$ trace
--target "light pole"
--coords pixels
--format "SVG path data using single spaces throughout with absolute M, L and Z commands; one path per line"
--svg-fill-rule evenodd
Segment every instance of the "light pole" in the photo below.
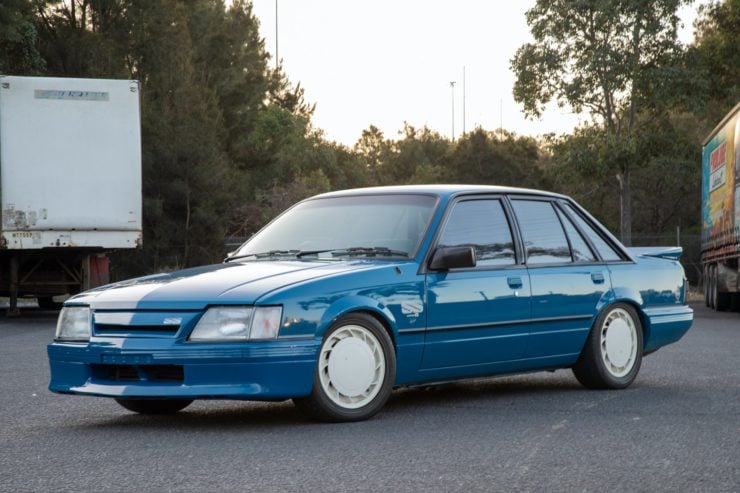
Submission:
M 464 138 L 466 131 L 466 68 L 467 67 L 463 66 L 463 78 L 462 85 L 463 83 L 462 94 L 462 134 Z
M 451 136 L 453 143 L 455 139 L 455 129 L 454 124 L 455 122 L 454 117 L 455 119 L 454 96 L 454 89 L 456 82 L 457 81 L 450 81 L 451 93 L 451 130 L 452 134 Z

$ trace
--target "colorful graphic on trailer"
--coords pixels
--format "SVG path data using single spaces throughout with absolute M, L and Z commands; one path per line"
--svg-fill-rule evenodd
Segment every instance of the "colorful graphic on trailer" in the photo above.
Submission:
M 738 115 L 736 114 L 734 119 L 736 124 L 735 125 L 734 147 L 735 149 L 735 191 L 734 195 L 735 201 L 735 228 L 736 234 L 740 235 L 740 124 L 738 124 Z
M 702 182 L 703 206 L 703 241 L 713 246 L 719 246 L 723 240 L 735 235 L 740 227 L 740 200 L 736 200 L 740 195 L 740 172 L 738 168 L 740 161 L 737 155 L 740 151 L 740 125 L 737 125 L 739 113 L 735 113 L 706 145 L 703 150 L 703 178 Z

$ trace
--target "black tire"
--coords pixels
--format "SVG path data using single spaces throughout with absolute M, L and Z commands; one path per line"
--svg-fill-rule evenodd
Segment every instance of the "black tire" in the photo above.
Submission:
M 376 319 L 366 313 L 354 313 L 341 318 L 330 327 L 324 337 L 314 373 L 314 380 L 311 394 L 306 397 L 293 399 L 295 405 L 307 416 L 316 420 L 327 422 L 348 422 L 365 420 L 373 416 L 382 409 L 390 396 L 395 381 L 396 371 L 396 362 L 394 346 L 388 332 Z M 335 377 L 343 377 L 342 373 L 331 374 L 332 366 L 341 365 L 341 361 L 349 361 L 349 356 L 358 356 L 354 349 L 346 349 L 350 343 L 358 346 L 361 353 L 368 356 L 363 365 L 355 365 L 359 369 L 358 373 L 366 375 L 372 382 L 366 384 L 364 378 L 360 378 L 359 390 L 367 396 L 342 394 L 342 382 L 331 380 Z M 357 399 L 357 403 L 350 403 L 350 399 Z M 375 370 L 368 370 L 370 363 Z M 337 338 L 349 333 L 341 340 Z M 343 342 L 343 348 L 338 346 Z
M 40 308 L 44 310 L 60 310 L 64 304 L 61 302 L 55 302 L 52 296 L 44 296 L 42 297 L 37 297 L 37 302 Z
M 732 293 L 723 293 L 719 291 L 718 272 L 718 265 L 713 263 L 710 268 L 712 273 L 711 277 L 712 279 L 712 295 L 711 306 L 717 311 L 727 311 L 730 306 Z
M 643 354 L 643 333 L 640 319 L 634 307 L 625 303 L 616 303 L 606 308 L 597 318 L 591 330 L 579 360 L 572 368 L 573 373 L 581 384 L 590 389 L 620 389 L 628 387 L 635 379 L 639 371 Z M 609 348 L 614 342 L 607 341 L 606 337 L 611 327 L 615 331 L 613 338 L 622 335 L 621 341 L 625 341 L 629 346 L 629 353 L 623 366 L 618 367 L 610 361 Z M 612 349 L 615 358 L 624 359 L 625 352 Z M 617 320 L 621 320 L 620 325 L 613 325 Z M 624 349 L 624 345 L 616 349 Z M 630 327 L 630 321 L 634 331 Z M 629 335 L 625 335 L 625 329 Z
M 731 295 L 731 300 L 729 309 L 736 312 L 740 311 L 740 293 L 735 293 Z
M 708 306 L 712 309 L 716 309 L 716 289 L 717 291 L 716 279 L 714 273 L 714 265 L 710 264 L 707 268 L 708 276 L 708 295 L 709 299 L 708 302 Z
M 120 405 L 126 409 L 141 414 L 154 415 L 173 414 L 185 408 L 193 402 L 193 400 L 181 399 L 139 399 L 117 398 L 114 400 Z
M 711 282 L 709 274 L 709 267 L 705 266 L 703 274 L 703 287 L 705 306 L 711 307 L 710 297 L 711 293 L 710 286 L 711 286 Z

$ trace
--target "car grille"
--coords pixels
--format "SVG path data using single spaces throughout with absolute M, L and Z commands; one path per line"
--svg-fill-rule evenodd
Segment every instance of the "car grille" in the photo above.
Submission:
M 96 334 L 117 333 L 126 332 L 124 333 L 139 332 L 153 332 L 165 334 L 175 334 L 179 329 L 181 325 L 127 325 L 107 324 L 95 323 L 95 330 Z
M 125 382 L 135 381 L 164 382 L 184 382 L 184 373 L 182 365 L 121 365 L 113 364 L 111 365 L 92 365 L 92 371 L 94 379 Z

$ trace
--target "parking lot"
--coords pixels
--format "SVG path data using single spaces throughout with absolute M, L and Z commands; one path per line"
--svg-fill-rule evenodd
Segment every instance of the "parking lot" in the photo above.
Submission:
M 625 391 L 587 391 L 566 370 L 395 391 L 384 411 L 371 421 L 349 424 L 318 424 L 306 421 L 290 403 L 260 403 L 217 401 L 200 401 L 175 416 L 153 417 L 130 414 L 108 399 L 56 395 L 47 391 L 48 371 L 45 347 L 52 337 L 57 313 L 28 308 L 20 319 L 0 318 L 0 491 L 219 491 L 223 490 L 284 491 L 588 491 L 618 489 L 625 491 L 740 491 L 740 313 L 716 313 L 696 304 L 696 324 L 682 341 L 646 358 L 636 382 Z

